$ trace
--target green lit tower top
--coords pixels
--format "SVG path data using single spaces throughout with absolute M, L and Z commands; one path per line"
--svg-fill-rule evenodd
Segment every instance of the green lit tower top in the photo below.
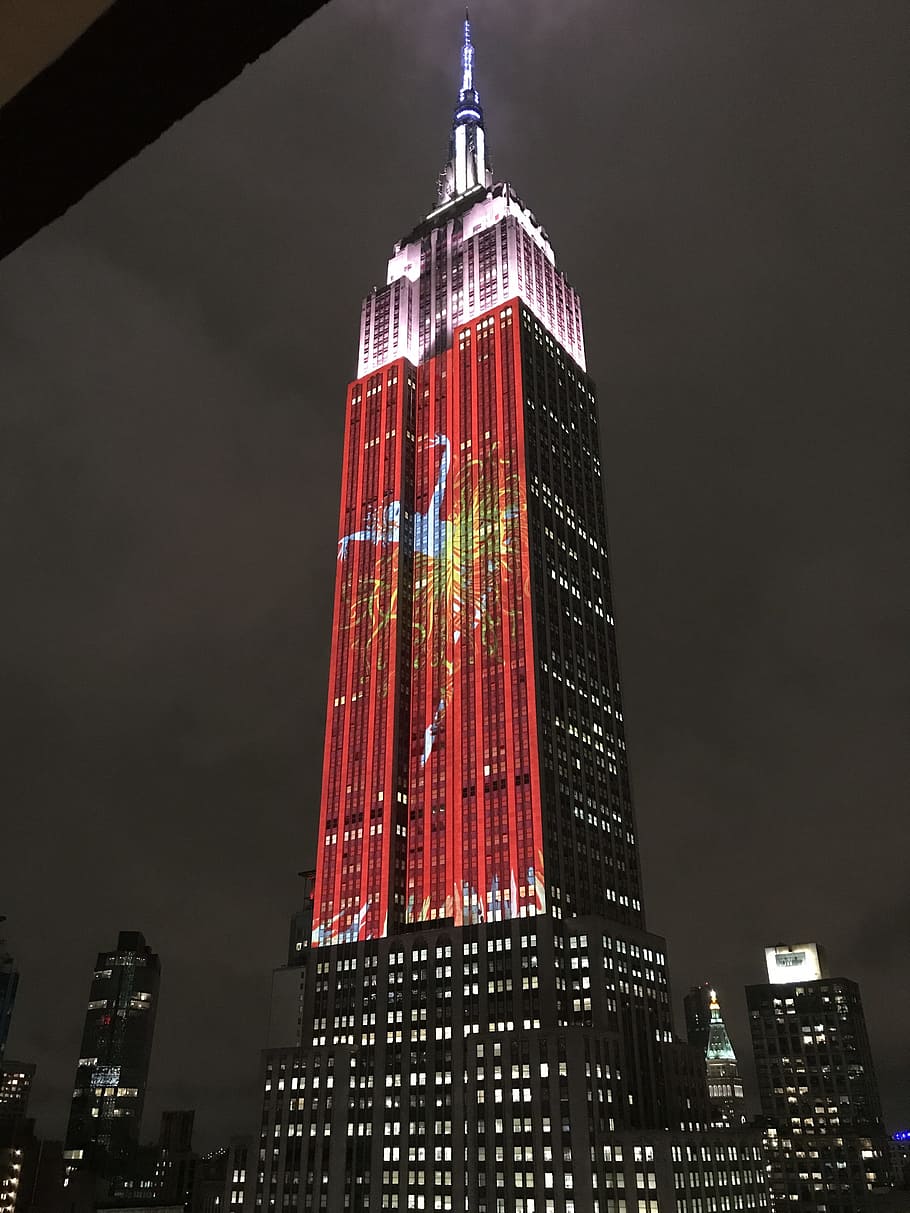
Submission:
M 736 1056 L 721 1013 L 716 991 L 711 989 L 709 1001 L 710 1018 L 706 1051 L 706 1062 L 709 1096 L 722 1121 L 731 1125 L 743 1124 L 745 1120 L 743 1087 L 739 1074 Z

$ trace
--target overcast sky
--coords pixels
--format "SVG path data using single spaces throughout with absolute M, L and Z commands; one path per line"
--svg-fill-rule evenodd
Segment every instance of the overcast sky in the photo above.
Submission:
M 0 499 L 3 870 L 1 913 L 23 977 L 8 1052 L 39 1065 L 33 1109 L 46 1136 L 63 1135 L 94 954 L 115 944 L 118 929 L 141 929 L 162 958 L 163 980 L 145 1129 L 152 1136 L 162 1107 L 196 1106 L 201 1145 L 255 1127 L 257 1055 L 265 1040 L 270 969 L 282 961 L 301 868 L 314 861 L 345 388 L 354 370 L 360 297 L 384 276 L 391 244 L 433 206 L 458 79 L 459 7 L 439 0 L 338 0 L 0 267 Z M 837 973 L 860 981 L 890 1126 L 910 1125 L 907 766 L 907 517 L 906 241 L 900 204 L 907 3 L 823 3 L 476 0 L 477 73 L 497 178 L 510 180 L 543 222 L 584 306 L 589 368 L 599 384 L 626 717 L 643 852 L 649 928 L 667 935 L 676 996 L 705 978 L 718 984 L 737 1051 L 750 1056 L 743 985 L 762 980 L 765 944 L 820 939 Z

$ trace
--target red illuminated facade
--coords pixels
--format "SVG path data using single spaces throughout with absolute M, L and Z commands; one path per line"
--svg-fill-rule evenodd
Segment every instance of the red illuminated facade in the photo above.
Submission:
M 393 249 L 386 285 L 368 294 L 361 312 L 358 376 L 349 387 L 313 929 L 314 945 L 379 938 L 416 923 L 444 920 L 457 926 L 540 914 L 555 900 L 640 922 L 638 871 L 612 629 L 594 392 L 587 378 L 580 304 L 539 222 L 508 185 L 494 185 L 486 160 L 482 115 L 473 82 L 473 47 L 465 40 L 462 85 L 436 209 Z M 579 599 L 579 610 L 551 623 L 544 600 L 564 526 L 591 575 L 559 576 L 559 587 Z M 561 635 L 576 625 L 586 630 L 581 659 L 597 686 L 588 700 L 585 671 L 567 682 L 583 700 L 556 711 L 558 670 L 546 656 L 579 647 Z M 590 850 L 585 839 L 579 852 L 592 871 L 579 873 L 571 846 L 575 809 L 585 805 L 582 824 L 599 832 Z M 564 485 L 564 467 L 543 465 L 545 450 L 527 451 L 553 421 L 558 425 L 545 444 L 579 474 Z M 577 754 L 570 784 L 558 767 L 583 743 L 591 753 L 583 779 Z M 613 874 L 601 875 L 606 850 L 617 853 Z
M 406 697 L 399 689 L 410 668 L 409 586 L 411 560 L 401 543 L 402 513 L 406 527 L 413 496 L 413 430 L 415 382 L 413 366 L 400 359 L 372 375 L 351 384 L 348 394 L 338 568 L 336 582 L 316 899 L 318 940 L 379 936 L 401 918 L 396 887 L 406 858 L 402 826 L 406 820 L 407 768 L 401 734 L 407 730 Z
M 355 381 L 349 388 L 320 838 L 315 901 L 314 942 L 377 937 L 408 923 L 447 918 L 458 924 L 530 915 L 545 908 L 539 753 L 537 731 L 519 313 L 521 300 L 516 298 L 453 329 L 451 346 L 418 366 L 400 358 Z

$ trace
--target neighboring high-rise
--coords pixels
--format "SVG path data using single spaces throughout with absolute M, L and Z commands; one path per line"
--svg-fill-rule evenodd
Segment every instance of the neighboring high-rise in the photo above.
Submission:
M 869 1190 L 887 1184 L 888 1160 L 879 1096 L 858 985 L 854 981 L 830 976 L 822 951 L 815 944 L 779 945 L 765 949 L 769 983 L 746 988 L 761 1107 L 768 1124 L 766 1139 L 773 1191 L 780 1205 L 796 1213 L 854 1213 L 866 1208 Z
M 13 957 L 6 949 L 5 941 L 0 937 L 0 1063 L 4 1056 L 18 984 L 19 976 Z M 0 916 L 0 925 L 5 921 L 5 916 Z
M 139 932 L 120 932 L 115 950 L 99 953 L 93 973 L 65 1143 L 65 1157 L 70 1168 L 87 1170 L 106 1178 L 121 1175 L 130 1168 L 138 1143 L 153 1037 L 160 978 L 160 961 Z
M 547 233 L 510 185 L 493 182 L 466 20 L 460 93 L 435 207 L 393 250 L 386 281 L 362 303 L 357 376 L 348 388 L 327 723 L 311 940 L 278 975 L 267 1053 L 254 1207 L 305 1210 L 447 1209 L 480 1213 L 574 1213 L 691 1208 L 735 1187 L 743 1208 L 764 1208 L 766 1198 L 757 1142 L 746 1133 L 712 1132 L 703 1060 L 673 1034 L 664 940 L 645 931 L 637 833 L 631 797 L 615 636 L 595 390 L 586 368 L 580 300 L 557 265 Z

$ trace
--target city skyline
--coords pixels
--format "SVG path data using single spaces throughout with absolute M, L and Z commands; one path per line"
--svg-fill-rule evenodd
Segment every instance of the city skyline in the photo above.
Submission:
M 576 228 L 584 228 L 587 221 L 575 220 L 571 207 L 559 207 L 553 199 L 545 210 L 546 189 L 541 187 L 543 183 L 536 183 L 530 180 L 526 181 L 517 167 L 512 167 L 516 161 L 516 149 L 514 145 L 517 137 L 521 148 L 521 136 L 515 135 L 518 130 L 516 110 L 519 104 L 512 101 L 513 111 L 509 107 L 505 98 L 496 98 L 497 118 L 494 152 L 496 156 L 497 164 L 507 164 L 510 169 L 508 176 L 517 183 L 523 194 L 535 198 L 535 205 L 540 207 L 542 217 L 548 226 L 557 237 L 562 251 L 561 259 L 564 267 L 568 269 L 572 279 L 576 281 L 585 273 L 584 260 L 580 255 L 580 250 L 570 242 L 573 231 L 573 223 Z M 724 996 L 724 1010 L 732 1006 L 734 998 L 741 998 L 741 988 L 745 983 L 739 979 L 742 973 L 755 973 L 757 969 L 757 960 L 752 958 L 761 955 L 753 944 L 758 935 L 758 942 L 762 947 L 767 944 L 776 932 L 758 922 L 757 915 L 740 944 L 741 949 L 749 955 L 749 962 L 739 964 L 738 968 L 730 967 L 727 972 L 739 974 L 736 981 L 727 980 L 726 974 L 718 975 L 718 969 L 722 970 L 729 950 L 721 946 L 722 957 L 707 955 L 703 936 L 698 947 L 681 939 L 682 931 L 678 926 L 672 930 L 670 941 L 670 958 L 671 968 L 676 980 L 677 992 L 685 989 L 688 984 L 704 975 L 704 970 L 709 969 L 710 975 L 720 988 Z M 678 880 L 675 888 L 671 887 L 668 893 L 665 883 L 667 874 L 661 871 L 659 866 L 655 869 L 653 860 L 647 860 L 647 854 L 660 855 L 659 846 L 649 836 L 659 835 L 662 825 L 670 825 L 666 820 L 673 810 L 657 803 L 653 792 L 646 793 L 648 804 L 642 805 L 643 795 L 640 786 L 638 793 L 639 813 L 643 820 L 642 832 L 644 837 L 645 863 L 650 865 L 646 874 L 650 901 L 660 903 L 662 899 L 668 906 L 672 895 L 676 895 L 680 899 L 684 892 L 692 902 L 694 890 L 685 879 Z M 291 832 L 288 836 L 289 841 L 282 844 L 273 851 L 254 842 L 254 858 L 259 864 L 268 866 L 269 875 L 275 875 L 275 867 L 279 860 L 289 868 L 288 875 L 279 895 L 275 895 L 274 902 L 269 920 L 274 919 L 282 922 L 294 904 L 294 884 L 292 884 L 292 874 L 298 865 L 302 865 L 311 860 L 313 854 L 311 844 L 314 831 L 314 823 L 311 817 L 306 825 L 302 818 L 296 822 L 296 829 L 292 834 L 297 840 L 297 847 L 294 853 L 301 857 L 286 864 L 286 857 L 289 853 Z M 629 602 L 635 602 L 638 596 L 632 597 L 629 583 L 631 570 L 638 570 L 640 574 L 642 566 L 631 553 L 632 541 L 621 536 L 626 523 L 616 520 L 615 508 L 612 513 L 614 529 L 616 533 L 614 544 L 619 550 L 626 549 L 626 571 L 622 570 L 622 556 L 619 560 L 620 566 L 618 600 L 618 612 L 624 643 L 625 681 L 627 685 L 635 683 L 639 676 L 634 671 L 631 678 L 629 670 L 630 657 L 626 650 L 630 648 L 629 632 L 636 632 L 636 622 L 633 618 Z M 21 932 L 24 918 L 17 906 L 9 905 L 3 908 L 10 914 L 11 920 L 7 927 L 7 933 L 11 948 L 23 973 L 22 984 L 17 1013 L 21 1021 L 24 1006 L 27 1006 L 28 989 L 39 969 L 40 953 L 33 944 L 26 953 L 17 941 L 22 938 Z M 253 985 L 258 980 L 265 987 L 269 965 L 274 954 L 280 951 L 274 944 L 280 935 L 263 930 L 262 923 L 256 929 L 257 951 L 246 950 L 242 963 L 233 962 L 238 968 L 232 969 L 228 965 L 228 972 L 236 972 Z M 150 901 L 149 913 L 143 913 L 133 897 L 132 901 L 124 899 L 119 903 L 128 906 L 130 910 L 116 911 L 116 915 L 121 916 L 128 915 L 131 922 L 139 922 L 150 938 L 154 938 L 155 944 L 163 957 L 168 973 L 173 972 L 165 938 L 170 929 L 171 938 L 177 940 L 176 926 L 166 927 L 166 918 L 155 919 L 155 915 L 160 915 L 161 909 L 155 909 L 155 900 Z M 787 921 L 787 912 L 779 909 L 775 924 L 785 929 L 788 936 L 804 933 L 825 939 L 836 956 L 843 958 L 845 950 L 836 931 L 825 924 L 807 924 L 806 919 L 806 906 L 796 910 L 797 922 Z M 641 724 L 636 721 L 636 713 L 644 708 L 642 688 L 628 690 L 630 699 L 642 706 L 637 708 L 627 707 L 633 746 L 636 756 L 636 764 L 639 786 L 643 779 L 647 787 L 654 776 L 638 769 L 643 765 L 642 752 L 642 745 L 647 753 L 648 742 L 643 733 L 644 724 L 647 719 L 647 711 Z M 194 846 L 200 854 L 205 854 L 205 847 L 210 852 L 212 862 L 220 862 L 218 828 L 220 824 L 217 813 L 210 810 L 201 817 L 200 825 L 205 824 L 204 837 L 194 838 Z M 227 887 L 219 895 L 221 900 L 215 899 L 214 911 L 210 919 L 212 929 L 218 930 L 223 922 L 224 929 L 231 927 L 227 934 L 233 934 L 237 912 L 237 906 L 234 899 L 227 899 Z M 411 142 L 411 156 L 421 168 L 421 172 L 415 172 L 415 180 L 422 180 L 426 175 L 424 170 L 428 167 L 433 170 L 438 158 L 437 145 L 431 140 L 425 143 L 415 135 Z M 326 527 L 325 518 L 330 518 L 334 512 L 334 501 L 328 512 L 323 511 L 319 525 L 314 528 L 318 535 L 318 539 L 314 539 L 312 550 L 315 562 L 314 567 L 319 569 L 322 576 L 328 578 L 331 574 L 331 570 L 325 560 L 317 556 L 320 544 L 326 534 L 331 534 L 331 523 Z M 290 626 L 290 613 L 300 602 L 300 589 L 306 585 L 306 579 L 301 580 L 295 577 L 291 579 L 292 591 L 290 586 L 285 586 L 286 597 L 282 609 L 287 612 L 289 621 L 284 627 L 284 631 L 279 630 L 281 637 L 288 636 L 294 631 Z M 302 35 L 300 40 L 292 39 L 289 46 L 282 50 L 288 58 L 285 58 L 285 73 L 278 76 L 286 83 L 289 71 L 296 61 L 290 54 L 291 47 L 295 47 L 295 53 L 306 53 L 308 36 L 319 36 L 318 18 L 313 24 L 313 35 L 308 29 Z M 866 995 L 872 1034 L 872 1047 L 880 1064 L 881 1074 L 887 1074 L 888 1060 L 883 1054 L 881 1045 L 876 1036 L 876 1009 L 870 997 Z M 313 691 L 313 706 L 307 708 L 309 730 L 318 731 L 317 721 L 319 701 L 324 689 L 324 673 L 318 677 L 313 673 L 313 682 L 320 684 Z M 371 236 L 368 242 L 364 236 L 364 246 L 369 243 L 369 256 L 363 256 L 362 266 L 380 264 L 386 233 L 381 233 L 381 240 Z M 605 435 L 607 439 L 607 460 L 608 472 L 612 472 L 616 459 L 615 450 L 612 456 L 614 428 L 610 424 L 610 409 L 613 405 L 607 402 L 607 415 L 604 419 Z M 604 349 L 598 355 L 596 370 L 602 382 L 602 398 L 607 398 L 608 393 L 603 391 L 603 382 L 609 378 L 609 369 L 612 362 L 608 349 Z M 277 394 L 282 403 L 279 412 L 284 409 L 290 409 L 294 393 L 291 381 L 294 376 L 288 374 L 285 385 Z M 622 482 L 621 467 L 618 493 L 626 492 L 630 506 L 642 506 L 642 499 L 634 492 L 630 492 L 631 484 Z M 400 209 L 400 198 L 388 203 L 388 212 L 397 211 L 393 218 L 392 231 L 401 226 L 399 217 L 410 212 L 405 209 Z M 336 409 L 337 392 L 333 396 L 326 387 L 324 392 L 320 391 L 320 408 L 327 410 Z M 868 987 L 868 982 L 855 963 L 849 962 L 837 967 L 858 977 L 864 988 Z M 84 211 L 90 212 L 94 200 L 90 199 L 69 224 L 71 229 L 75 224 L 76 233 L 80 231 L 79 224 L 85 222 Z M 19 1037 L 15 1020 L 13 1024 L 12 1053 L 18 1057 L 25 1057 L 28 1050 L 18 1045 Z M 532 90 L 525 92 L 522 104 L 525 117 L 528 113 L 531 104 L 539 103 L 539 96 Z M 171 818 L 169 829 L 176 842 L 180 835 L 181 828 L 186 828 L 186 817 L 181 820 Z M 652 909 L 652 918 L 660 927 L 669 928 L 670 922 L 666 912 Z M 104 206 L 110 206 L 110 197 L 121 188 L 114 182 L 98 205 L 104 214 Z M 41 256 L 28 249 L 23 251 L 11 263 L 14 272 L 18 264 L 28 264 L 28 255 Z M 84 939 L 84 951 L 92 951 L 94 946 L 90 937 L 89 928 L 86 923 L 86 928 L 80 930 L 78 938 Z M 887 927 L 883 927 L 880 933 L 876 934 L 875 929 L 869 928 L 871 945 L 880 944 L 887 934 Z M 590 313 L 595 293 L 589 285 L 586 294 L 588 317 L 588 331 L 591 327 Z M 281 760 L 286 764 L 293 762 L 302 763 L 302 757 L 295 757 L 294 748 L 290 747 Z M 298 811 L 295 804 L 286 803 L 283 796 L 279 796 L 284 802 L 280 810 L 283 814 L 296 815 Z M 508 126 L 508 120 L 502 121 L 499 117 L 500 108 L 505 106 L 504 113 L 513 116 L 516 123 L 512 132 Z M 859 937 L 859 933 L 854 932 L 851 938 L 854 943 L 846 943 L 849 948 L 863 950 L 863 942 Z M 314 509 L 318 497 L 312 496 L 301 500 L 301 509 L 300 518 L 305 517 L 308 501 L 312 501 Z M 240 511 L 233 519 L 233 525 L 239 524 L 242 535 L 244 525 L 249 525 L 244 516 L 244 512 Z M 682 946 L 683 955 L 688 957 L 686 972 L 682 972 L 676 959 Z M 243 503 L 250 508 L 252 517 L 256 517 L 256 501 L 254 493 Z M 307 341 L 312 337 L 315 345 L 313 326 L 315 322 L 312 318 L 307 321 L 306 328 Z M 626 415 L 626 434 L 635 432 L 635 425 L 630 416 Z M 329 460 L 330 439 L 328 435 L 319 442 L 324 442 L 326 454 L 324 459 Z M 59 232 L 47 234 L 47 240 L 51 241 L 51 247 L 54 240 L 65 239 Z M 271 668 L 273 678 L 281 667 L 276 650 L 275 663 Z M 138 180 L 142 180 L 143 170 L 141 165 L 135 165 L 131 171 L 137 173 Z M 233 868 L 234 876 L 243 876 L 246 869 L 241 865 Z M 178 579 L 171 582 L 172 591 L 177 593 L 183 583 Z M 647 661 L 643 648 L 639 648 L 639 662 L 643 662 L 646 671 Z M 693 785 L 682 793 L 686 800 L 694 796 Z M 823 840 L 814 843 L 820 854 L 826 854 Z M 256 830 L 255 820 L 245 825 L 249 837 L 251 832 Z M 731 882 L 726 889 L 728 898 L 735 892 L 736 884 Z M 738 1023 L 735 1030 L 736 1037 L 740 1043 L 744 1038 Z M 312 637 L 318 636 L 318 625 L 311 620 Z M 445 91 L 444 82 L 439 87 L 439 92 L 443 99 L 442 106 L 445 106 Z M 312 797 L 313 783 L 313 775 L 308 773 L 309 793 Z M 180 750 L 171 755 L 171 762 L 175 759 L 180 766 Z M 288 525 L 288 543 L 294 535 L 294 526 Z M 166 607 L 166 596 L 158 600 L 159 609 Z M 656 769 L 660 769 L 660 760 L 652 755 L 651 761 L 655 764 Z M 647 633 L 647 627 L 642 627 L 639 633 L 639 645 L 642 637 Z M 171 700 L 163 699 L 160 706 L 163 712 Z M 655 535 L 660 533 L 660 526 L 652 524 L 652 530 Z M 153 1058 L 153 1072 L 152 1083 L 154 1087 L 154 1076 L 157 1063 Z M 358 286 L 363 288 L 362 274 L 358 274 Z M 733 861 L 733 848 L 726 853 L 729 860 Z M 232 112 L 227 96 L 223 101 L 228 107 L 228 113 Z M 314 762 L 312 746 L 307 761 Z M 689 770 L 694 771 L 696 767 L 689 758 Z M 255 1003 L 255 997 L 249 997 L 248 1007 Z M 76 997 L 81 998 L 83 991 L 73 991 Z M 41 1080 L 41 1060 L 39 1056 L 39 1084 Z M 325 670 L 324 657 L 320 653 L 318 661 L 323 661 L 323 670 Z M 204 974 L 198 973 L 197 980 L 204 981 Z M 256 393 L 250 388 L 250 399 L 254 399 Z M 180 701 L 175 700 L 178 713 L 180 715 Z M 887 1027 L 887 1015 L 882 1015 L 882 1021 Z M 64 1066 L 70 1066 L 70 1058 L 64 1059 Z M 278 809 L 269 821 L 277 820 Z M 882 922 L 886 923 L 885 910 L 882 910 Z M 153 149 L 153 153 L 165 154 L 160 149 Z M 177 961 L 177 973 L 180 973 L 181 962 Z M 285 552 L 284 541 L 278 551 Z M 410 191 L 411 187 L 409 182 L 408 190 L 402 189 L 402 194 Z M 436 126 L 430 123 L 430 131 L 436 130 Z M 268 603 L 259 609 L 268 611 Z M 120 638 L 114 632 L 114 644 Z M 326 22 L 331 22 L 331 15 L 326 15 Z M 319 644 L 318 640 L 311 639 L 311 644 Z M 261 87 L 263 82 L 261 76 L 257 76 Z M 234 881 L 232 889 L 242 882 Z M 149 749 L 149 762 L 154 751 Z M 203 121 L 205 115 L 199 115 L 199 122 Z M 177 131 L 174 138 L 180 137 L 181 132 Z M 339 328 L 345 332 L 345 325 L 341 324 Z M 707 657 L 707 650 L 703 648 L 703 656 Z M 165 757 L 171 752 L 165 747 Z M 252 932 L 247 942 L 252 944 Z M 381 222 L 389 222 L 384 215 Z M 574 252 L 567 252 L 567 244 Z M 703 637 L 703 644 L 707 644 L 707 637 Z M 260 769 L 256 768 L 258 776 L 262 774 Z M 491 68 L 490 75 L 494 75 L 495 69 Z M 553 154 L 557 153 L 559 149 L 553 148 Z M 250 609 L 250 604 L 246 604 L 244 609 Z M 199 908 L 207 913 L 204 905 Z M 643 535 L 649 535 L 646 527 Z M 262 458 L 262 452 L 258 452 L 258 457 Z M 660 584 L 664 585 L 664 579 L 660 579 Z M 325 601 L 321 611 L 325 612 Z M 129 609 L 125 613 L 129 620 Z M 706 737 L 702 745 L 708 744 Z M 886 856 L 882 856 L 882 862 L 886 861 Z M 263 67 L 267 70 L 269 61 Z M 339 294 L 341 297 L 341 285 L 339 285 Z M 509 86 L 514 87 L 514 79 Z M 414 93 L 421 91 L 415 87 Z M 24 959 L 28 954 L 28 964 Z M 639 602 L 645 598 L 643 593 Z M 68 229 L 64 223 L 64 232 Z M 637 625 L 641 628 L 641 619 Z M 249 794 L 252 795 L 252 783 Z M 110 927 L 110 921 L 104 930 Z M 166 1009 L 163 1002 L 163 1014 Z M 888 1091 L 886 1086 L 886 1104 Z M 233 110 L 236 117 L 238 110 Z M 359 125 L 364 125 L 361 118 Z M 694 752 L 699 753 L 698 746 Z M 267 775 L 266 786 L 269 787 Z M 288 467 L 292 464 L 289 458 Z M 71 933 L 74 928 L 68 927 Z M 530 159 L 526 164 L 530 167 Z M 669 856 L 670 848 L 666 848 Z M 184 976 L 184 984 L 188 979 Z M 226 380 L 222 386 L 227 386 Z M 745 940 L 751 940 L 748 945 Z M 672 870 L 668 875 L 673 876 Z M 256 519 L 259 523 L 263 519 Z M 663 728 L 667 728 L 666 721 Z M 290 729 L 288 736 L 290 742 Z

